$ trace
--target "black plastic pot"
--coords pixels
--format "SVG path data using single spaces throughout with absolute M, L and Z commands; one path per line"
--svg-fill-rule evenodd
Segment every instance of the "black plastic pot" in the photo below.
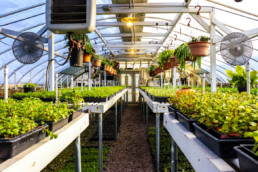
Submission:
M 154 96 L 152 95 L 151 97 L 153 101 L 159 102 L 160 103 L 164 103 L 168 102 L 168 97 L 160 97 Z
M 104 102 L 108 101 L 108 97 L 100 98 L 102 97 L 84 97 L 84 101 L 87 102 L 97 102 L 95 103 L 100 102 Z
M 248 91 L 247 90 L 247 87 L 238 87 L 238 91 L 239 93 L 244 92 Z
M 178 119 L 178 117 L 177 113 L 176 108 L 169 106 L 171 107 L 168 107 L 170 114 L 171 115 L 176 119 Z
M 42 132 L 42 128 L 37 128 L 34 130 L 29 132 L 11 139 L 6 139 L 0 138 L 0 159 L 6 159 L 11 158 L 16 155 L 27 149 L 33 145 L 37 143 L 46 137 L 46 131 Z M 44 128 L 47 128 L 48 126 L 49 125 L 44 125 Z
M 254 143 L 254 139 L 242 138 L 229 138 L 221 139 L 221 134 L 212 129 L 208 130 L 207 131 L 208 127 L 202 124 L 196 123 L 194 124 L 193 124 L 195 128 L 195 134 L 198 139 L 203 143 L 211 150 L 220 157 L 223 158 L 235 158 L 238 156 L 237 155 L 233 148 L 235 147 L 233 146 L 238 146 L 241 144 L 252 144 Z
M 190 119 L 190 118 L 184 115 L 178 111 L 176 111 L 177 116 L 180 123 L 181 124 L 185 127 L 188 131 L 193 132 L 195 131 L 193 124 L 199 121 L 195 119 Z
M 82 67 L 83 65 L 83 50 L 79 49 L 75 46 L 76 47 L 72 49 L 72 51 L 70 61 L 70 66 L 77 67 Z
M 82 114 L 82 109 L 79 110 L 74 112 L 72 112 L 74 113 L 70 115 L 69 118 L 68 122 L 70 122 L 78 117 Z
M 234 148 L 234 149 L 237 153 L 239 161 L 240 168 L 241 172 L 253 172 L 258 171 L 258 156 L 256 156 L 254 152 L 251 151 L 254 145 L 243 145 L 235 147 Z
M 24 90 L 25 94 L 27 92 L 34 92 L 36 90 L 35 86 L 34 88 L 28 87 L 29 88 L 25 87 L 24 86 Z
M 54 132 L 58 130 L 67 124 L 68 124 L 68 122 L 69 118 L 65 118 L 67 119 L 61 119 L 57 122 L 56 123 L 54 122 L 46 121 L 46 122 L 49 126 L 49 130 Z

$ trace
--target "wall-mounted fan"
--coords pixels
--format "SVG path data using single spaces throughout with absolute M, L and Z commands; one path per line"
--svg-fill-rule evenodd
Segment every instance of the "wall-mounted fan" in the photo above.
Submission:
M 44 49 L 44 44 L 40 36 L 35 33 L 31 32 L 24 32 L 17 36 L 13 43 L 12 50 L 15 57 L 18 61 L 24 64 L 31 64 L 36 62 L 42 57 Z
M 232 66 L 243 65 L 247 64 L 250 59 L 252 56 L 253 50 L 253 46 L 252 42 L 249 38 L 249 37 L 241 33 L 237 32 L 233 32 L 224 37 L 224 38 L 221 43 L 220 48 L 221 55 L 226 62 Z

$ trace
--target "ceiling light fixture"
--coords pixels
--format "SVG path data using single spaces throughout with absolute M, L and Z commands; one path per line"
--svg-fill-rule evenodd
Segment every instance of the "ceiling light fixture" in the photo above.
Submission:
M 131 26 L 135 23 L 139 22 L 139 18 L 131 16 L 133 15 L 131 14 L 127 17 L 125 17 L 120 20 L 128 25 L 126 26 Z

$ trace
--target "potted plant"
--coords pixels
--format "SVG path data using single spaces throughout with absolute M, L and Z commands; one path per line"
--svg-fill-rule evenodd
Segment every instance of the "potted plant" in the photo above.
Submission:
M 174 65 L 168 61 L 170 61 L 170 58 L 172 58 L 174 54 L 174 50 L 168 49 L 166 50 L 165 50 L 159 54 L 158 61 L 159 67 L 162 69 L 166 70 L 173 67 L 172 65 Z
M 238 65 L 237 67 L 236 65 L 236 72 L 230 71 L 231 70 L 226 70 L 226 72 L 229 78 L 231 78 L 232 79 L 228 80 L 231 85 L 235 87 L 237 87 L 239 92 L 246 92 L 247 90 L 246 85 L 247 87 L 247 73 L 245 69 Z M 251 71 L 250 74 L 250 84 L 252 88 L 255 84 L 258 84 L 258 78 L 257 71 Z
M 155 75 L 154 72 L 155 68 L 156 70 L 156 66 L 155 65 L 151 65 L 149 69 L 149 74 L 150 76 L 154 76 Z
M 106 65 L 105 66 L 105 71 L 107 72 L 111 72 L 112 68 L 112 67 L 114 64 L 112 61 L 106 58 L 107 59 L 102 60 L 102 64 Z
M 182 86 L 181 89 L 177 90 L 176 93 L 177 94 L 183 94 L 181 93 L 186 94 L 191 94 L 191 93 L 196 91 L 191 88 L 193 87 L 187 86 Z
M 191 55 L 195 57 L 206 56 L 208 55 L 209 44 L 210 44 L 209 42 L 210 38 L 206 36 L 201 36 L 198 38 L 192 37 L 192 41 L 190 43 L 189 41 L 189 46 L 191 53 Z
M 235 151 L 237 152 L 240 168 L 241 171 L 246 172 L 258 171 L 258 129 L 257 131 L 251 132 L 249 132 L 245 133 L 247 137 L 253 137 L 255 140 L 255 144 L 245 144 L 238 146 L 234 147 Z
M 100 67 L 101 66 L 101 62 L 103 58 L 102 56 L 98 55 L 95 54 L 92 58 L 92 66 L 95 67 Z
M 185 69 L 186 60 L 187 61 L 192 61 L 192 64 L 195 69 L 195 65 L 197 62 L 198 67 L 201 67 L 201 57 L 195 57 L 191 55 L 190 49 L 188 45 L 188 43 L 185 43 L 181 44 L 177 49 L 176 47 L 175 53 L 175 57 L 179 60 L 180 66 L 181 69 Z
M 32 83 L 26 83 L 23 85 L 24 91 L 25 93 L 30 92 L 34 92 L 36 88 L 36 85 Z
M 86 42 L 84 44 L 84 52 L 83 59 L 83 63 L 89 63 L 91 60 L 92 55 L 96 54 L 95 53 L 95 50 L 94 50 L 89 38 L 87 34 L 86 37 Z

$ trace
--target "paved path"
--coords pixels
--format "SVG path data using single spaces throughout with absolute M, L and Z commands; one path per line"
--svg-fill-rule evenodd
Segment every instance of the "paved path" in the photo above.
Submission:
M 117 139 L 113 146 L 110 150 L 106 165 L 105 171 L 108 172 L 153 172 L 153 166 L 148 142 L 147 141 L 145 131 L 145 125 L 142 120 L 142 117 L 140 113 L 140 107 L 137 105 L 128 105 L 125 115 L 123 116 L 122 123 L 120 127 L 120 130 L 118 134 Z

